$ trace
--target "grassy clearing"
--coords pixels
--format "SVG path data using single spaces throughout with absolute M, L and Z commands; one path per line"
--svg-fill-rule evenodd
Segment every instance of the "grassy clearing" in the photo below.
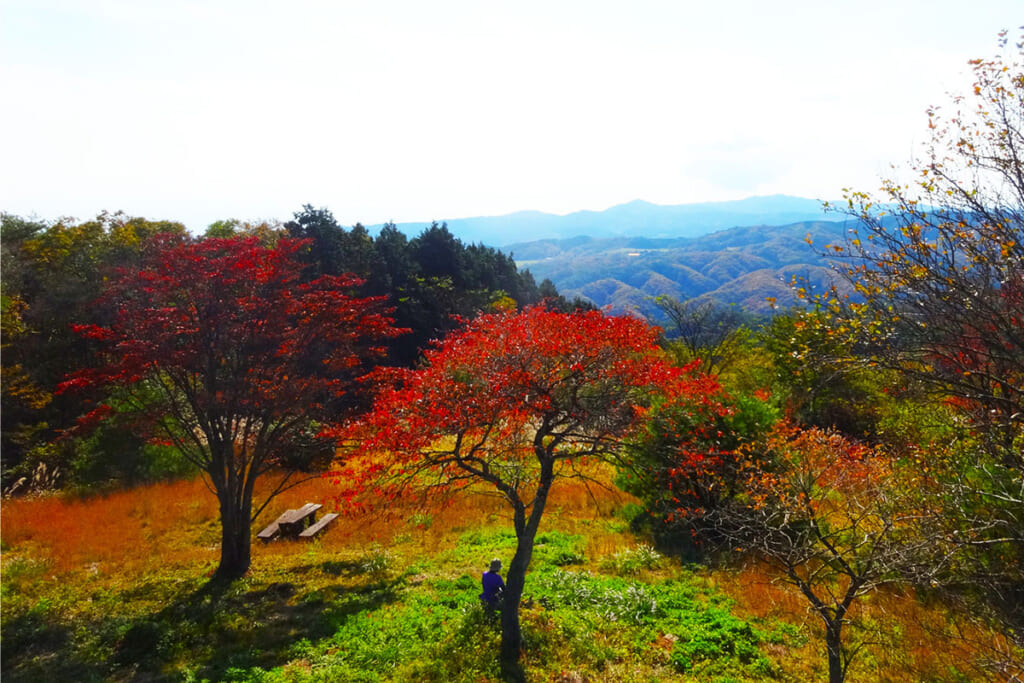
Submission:
M 509 561 L 515 543 L 500 500 L 478 496 L 432 513 L 394 508 L 388 517 L 344 517 L 316 542 L 255 543 L 253 568 L 246 578 L 228 586 L 208 582 L 217 560 L 219 532 L 215 501 L 200 482 L 177 482 L 83 500 L 4 501 L 2 521 L 2 679 L 6 681 L 498 681 L 496 618 L 479 607 L 480 573 L 493 556 Z M 536 681 L 801 681 L 823 676 L 819 628 L 799 598 L 759 568 L 717 572 L 668 559 L 631 534 L 620 511 L 629 501 L 626 496 L 567 483 L 555 492 L 535 553 L 522 613 L 527 674 Z M 925 647 L 924 639 L 947 626 L 943 612 L 925 609 L 906 596 L 878 596 L 861 615 L 879 644 L 867 647 L 853 680 L 958 680 L 958 651 Z M 330 502 L 334 489 L 319 479 L 290 492 L 265 514 L 266 519 L 308 500 Z

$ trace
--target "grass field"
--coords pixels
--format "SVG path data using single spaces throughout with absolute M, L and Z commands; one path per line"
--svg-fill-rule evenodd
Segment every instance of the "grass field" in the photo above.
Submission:
M 2 681 L 498 681 L 496 619 L 478 606 L 480 574 L 493 556 L 509 561 L 515 545 L 508 516 L 496 498 L 473 495 L 432 513 L 394 507 L 387 516 L 344 515 L 314 542 L 254 542 L 252 571 L 243 579 L 228 586 L 209 582 L 218 560 L 219 527 L 216 500 L 199 480 L 156 485 L 90 498 L 4 500 L 2 506 Z M 708 569 L 663 556 L 629 530 L 626 495 L 563 481 L 548 506 L 528 580 L 522 616 L 526 646 L 524 665 L 531 681 L 812 681 L 826 677 L 820 627 L 803 598 L 761 568 Z M 849 632 L 864 644 L 849 675 L 852 681 L 979 681 L 972 664 L 979 652 L 974 641 L 998 648 L 991 636 L 958 625 L 941 607 L 924 607 L 910 596 L 887 594 L 866 599 Z M 311 500 L 332 508 L 335 491 L 327 480 L 313 480 L 279 497 L 254 526 L 253 533 L 282 511 Z

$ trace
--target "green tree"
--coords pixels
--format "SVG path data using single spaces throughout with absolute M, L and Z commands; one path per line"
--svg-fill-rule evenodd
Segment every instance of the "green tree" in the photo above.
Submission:
M 92 220 L 79 222 L 67 218 L 53 223 L 30 221 L 4 214 L 0 223 L 0 241 L 2 245 L 3 291 L 9 316 L 4 325 L 4 382 L 27 383 L 46 394 L 51 394 L 65 375 L 92 363 L 93 343 L 72 333 L 72 324 L 104 323 L 112 314 L 111 308 L 98 302 L 104 281 L 119 267 L 128 267 L 139 262 L 152 236 L 164 233 L 184 234 L 183 225 L 165 221 L 151 221 L 118 213 L 103 213 Z M 43 461 L 52 472 L 56 466 L 67 473 L 70 459 L 74 457 L 74 444 L 56 441 L 55 436 L 73 425 L 79 411 L 78 400 L 59 395 L 44 403 L 20 401 L 6 389 L 3 396 L 3 478 L 6 486 L 15 477 L 25 477 Z M 107 457 L 122 458 L 121 449 L 114 449 Z
M 775 375 L 774 381 L 789 416 L 800 424 L 838 430 L 854 438 L 875 439 L 883 405 L 888 399 L 886 391 L 891 379 L 865 359 L 851 332 L 854 321 L 843 324 L 836 321 L 837 307 L 813 306 L 775 316 L 759 334 L 760 341 L 768 352 Z
M 209 225 L 204 233 L 205 237 L 218 238 L 230 238 L 238 235 L 241 227 L 241 220 L 233 219 L 219 220 Z
M 745 317 L 736 306 L 723 306 L 712 300 L 701 300 L 693 299 L 681 300 L 668 296 L 658 296 L 654 302 L 670 323 L 665 335 L 671 343 L 670 347 L 683 364 L 698 359 L 706 372 L 718 374 L 727 369 L 742 352 L 751 333 L 745 322 Z
M 347 272 L 343 258 L 343 249 L 344 229 L 340 226 L 331 212 L 325 208 L 315 208 L 309 204 L 303 205 L 302 210 L 293 214 L 295 220 L 284 223 L 284 228 L 292 239 L 310 240 L 309 252 L 302 258 L 313 266 L 305 276 L 311 279 L 324 275 L 336 275 Z

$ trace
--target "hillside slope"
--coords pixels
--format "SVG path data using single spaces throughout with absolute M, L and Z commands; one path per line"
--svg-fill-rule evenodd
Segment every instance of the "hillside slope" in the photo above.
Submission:
M 829 243 L 840 243 L 845 239 L 846 223 L 841 221 L 813 221 L 776 226 L 762 225 L 731 228 L 696 238 L 578 238 L 570 240 L 544 240 L 510 245 L 506 247 L 514 256 L 520 268 L 529 269 L 537 281 L 547 278 L 567 297 L 582 296 L 600 307 L 609 306 L 617 312 L 650 313 L 652 297 L 667 295 L 682 299 L 702 297 L 714 299 L 724 304 L 738 304 L 755 313 L 769 311 L 768 297 L 772 297 L 784 308 L 796 301 L 790 283 L 794 277 L 805 279 L 816 289 L 841 284 L 818 250 Z
M 1 676 L 5 683 L 48 681 L 250 681 L 262 683 L 349 681 L 498 681 L 498 622 L 479 607 L 480 573 L 493 556 L 508 560 L 516 546 L 509 515 L 499 499 L 488 496 L 462 497 L 451 507 L 430 511 L 399 505 L 387 517 L 348 513 L 313 543 L 280 541 L 255 546 L 253 568 L 243 580 L 228 584 L 207 580 L 216 563 L 218 529 L 216 500 L 199 479 L 152 485 L 83 499 L 56 496 L 3 501 Z M 530 681 L 820 681 L 825 674 L 821 631 L 798 592 L 760 568 L 708 569 L 661 555 L 630 531 L 630 497 L 615 490 L 606 474 L 589 470 L 603 485 L 588 487 L 583 479 L 568 481 L 553 491 L 527 581 L 527 599 L 521 611 L 527 645 L 523 663 Z M 856 665 L 858 680 L 967 680 L 958 670 L 970 657 L 949 640 L 935 641 L 947 618 L 944 609 L 919 603 L 910 596 L 879 594 L 861 613 L 882 640 L 867 644 Z M 253 528 L 308 500 L 330 504 L 337 490 L 321 477 L 285 492 Z

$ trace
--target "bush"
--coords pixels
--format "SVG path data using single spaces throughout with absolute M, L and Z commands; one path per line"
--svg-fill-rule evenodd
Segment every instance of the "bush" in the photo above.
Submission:
M 639 624 L 650 620 L 658 614 L 657 600 L 641 585 L 603 580 L 581 572 L 569 572 L 562 570 L 556 570 L 539 580 L 539 598 L 543 604 L 555 607 L 565 607 L 578 611 L 590 611 L 609 621 Z
M 657 544 L 689 554 L 697 553 L 689 533 L 702 516 L 727 504 L 737 492 L 740 475 L 740 462 L 735 453 L 741 445 L 760 440 L 781 417 L 778 408 L 768 400 L 759 396 L 741 396 L 734 398 L 727 414 L 719 414 L 703 404 L 663 405 L 653 409 L 644 434 L 630 445 L 631 464 L 619 470 L 615 484 L 642 500 L 649 515 L 635 518 L 633 525 L 638 531 L 644 521 L 652 522 Z
M 384 574 L 390 568 L 393 561 L 392 553 L 378 544 L 374 544 L 370 548 L 364 555 L 359 563 L 360 572 L 377 576 Z
M 585 560 L 585 553 L 583 549 L 583 537 L 578 535 L 571 535 L 558 532 L 550 532 L 536 536 L 534 551 L 538 561 L 552 564 L 558 567 L 583 564 Z
M 128 486 L 195 475 L 197 468 L 172 446 L 148 441 L 138 436 L 129 425 L 137 407 L 123 397 L 119 391 L 115 391 L 105 400 L 112 408 L 111 416 L 92 431 L 88 436 L 76 438 L 66 442 L 69 458 L 70 483 L 79 489 L 92 490 L 112 485 Z

